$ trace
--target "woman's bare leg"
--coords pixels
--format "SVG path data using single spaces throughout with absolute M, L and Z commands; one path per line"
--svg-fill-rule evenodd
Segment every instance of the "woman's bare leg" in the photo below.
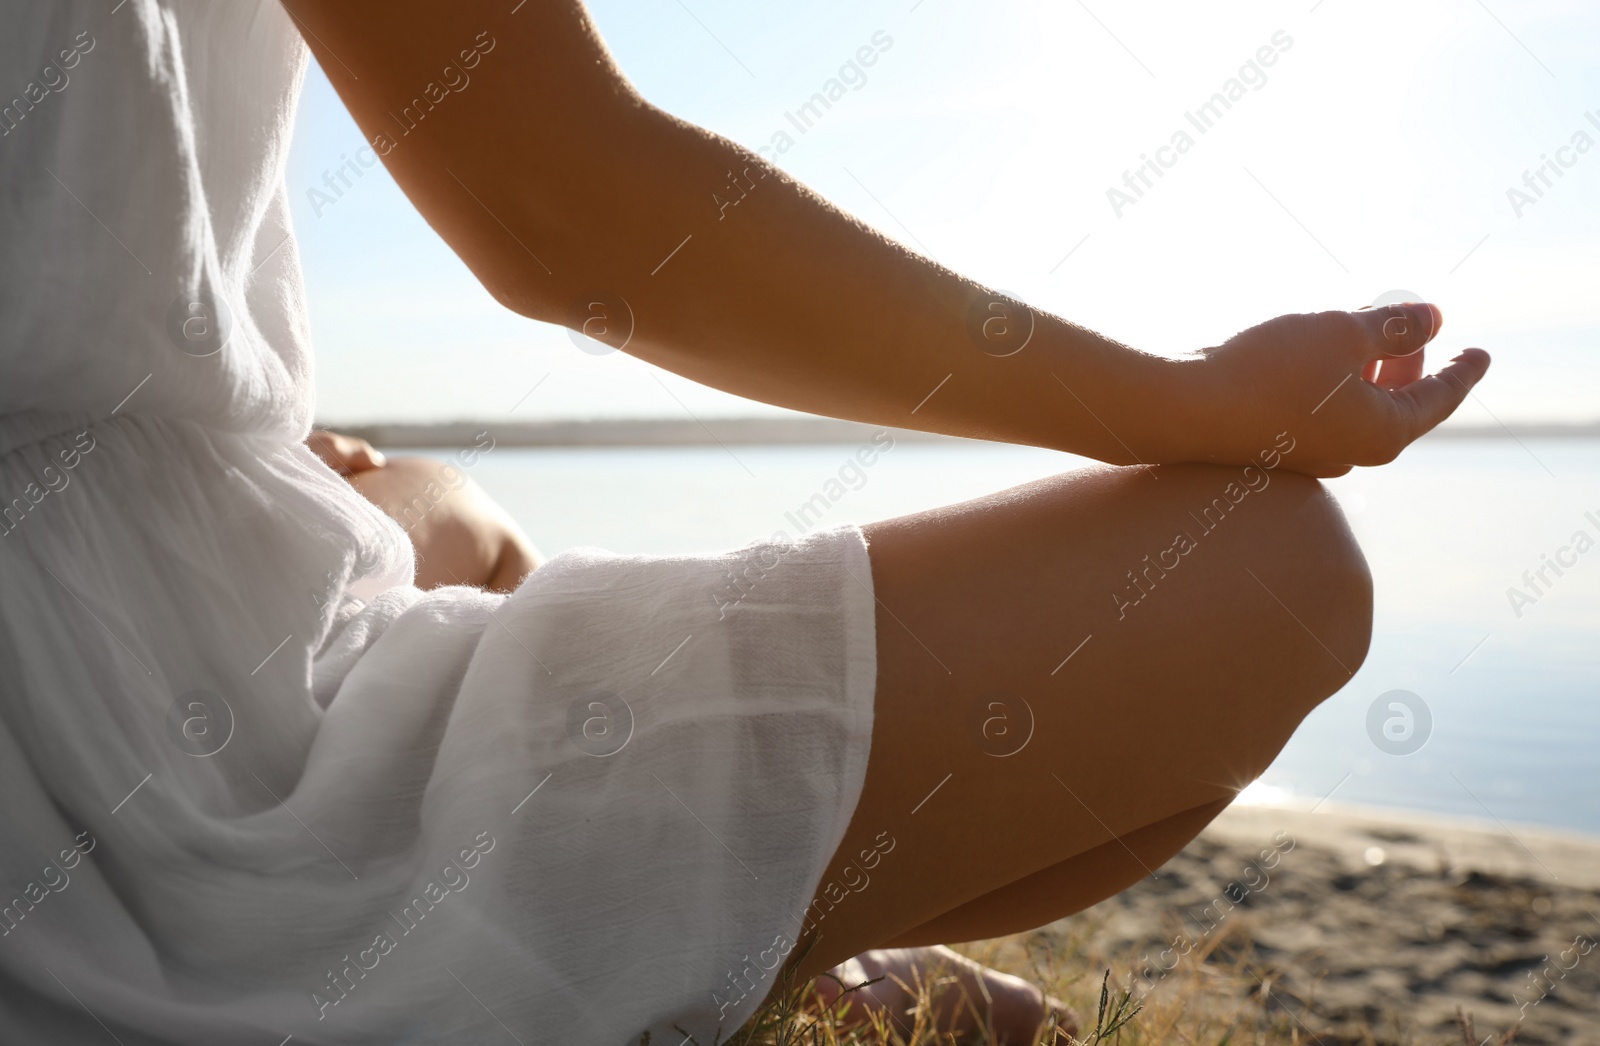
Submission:
M 1144 827 L 984 895 L 907 931 L 887 944 L 891 947 L 915 947 L 985 939 L 1031 930 L 1073 912 L 1080 911 L 1118 893 L 1151 874 L 1178 853 L 1207 824 L 1227 806 L 1227 800 L 1219 800 Z
M 1370 633 L 1371 586 L 1363 559 L 1331 497 L 1315 482 L 1280 470 L 1248 492 L 1239 469 L 1172 465 L 1154 469 L 1098 468 L 1045 480 L 965 504 L 868 526 L 876 596 L 879 672 L 874 735 L 865 785 L 849 829 L 823 880 L 856 884 L 859 892 L 818 898 L 795 972 L 809 978 L 864 950 L 889 944 L 996 936 L 1051 921 L 1136 881 L 1178 848 L 1267 766 L 1305 714 L 1349 679 L 1365 655 Z
M 910 930 L 885 944 L 887 951 L 871 951 L 833 971 L 848 986 L 882 974 L 884 958 L 929 977 L 954 954 L 938 946 L 944 943 L 976 940 L 1029 930 L 1114 895 L 1165 863 L 1227 805 L 1223 799 L 1145 827 L 1007 885 Z M 1030 984 L 963 959 L 964 967 L 953 968 L 957 988 L 941 1000 L 945 1018 L 939 1029 L 960 1034 L 985 1024 L 1001 1041 L 1030 1042 L 1053 1011 L 1060 1028 L 1074 1035 L 1078 1030 L 1076 1016 Z M 903 1010 L 913 1000 L 901 982 L 911 984 L 915 978 L 909 971 L 853 994 L 859 1022 L 878 1009 L 903 1022 Z M 831 1006 L 840 996 L 840 985 L 819 977 L 816 986 L 821 1003 Z

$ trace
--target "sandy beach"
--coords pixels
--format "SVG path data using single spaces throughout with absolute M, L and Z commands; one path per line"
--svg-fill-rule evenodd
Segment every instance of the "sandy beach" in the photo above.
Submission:
M 1011 970 L 1050 981 L 1091 1017 L 1102 972 L 1145 1006 L 1130 1039 L 1136 1042 L 1498 1043 L 1514 1027 L 1516 1043 L 1600 1043 L 1600 837 L 1325 803 L 1317 811 L 1273 806 L 1234 806 L 1176 858 L 1135 887 L 1087 911 L 1025 935 L 960 949 Z M 1457 1017 L 1458 1006 L 1473 1022 L 1465 1033 Z

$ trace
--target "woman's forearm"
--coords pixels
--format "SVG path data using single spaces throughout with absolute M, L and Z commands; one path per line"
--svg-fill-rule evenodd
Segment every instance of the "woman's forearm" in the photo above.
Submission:
M 323 65 L 369 136 L 388 136 L 384 159 L 412 199 L 501 302 L 533 318 L 582 328 L 593 300 L 609 315 L 588 328 L 627 352 L 707 385 L 780 406 L 874 423 L 1051 447 L 1116 462 L 1165 460 L 1173 455 L 1169 437 L 1153 425 L 1174 415 L 1159 403 L 1180 365 L 1151 356 L 994 294 L 860 224 L 752 152 L 648 105 L 590 60 L 559 68 L 597 47 L 578 9 L 568 9 L 566 26 L 550 24 L 561 12 L 530 6 L 481 37 L 469 85 L 427 111 L 406 107 L 407 84 L 425 82 L 434 48 L 410 35 L 368 54 L 358 78 L 329 55 Z M 418 15 L 445 21 L 427 39 L 473 39 L 471 18 L 429 10 Z M 342 36 L 337 16 L 309 38 L 314 46 Z M 396 15 L 374 12 L 367 28 L 380 33 Z M 322 9 L 296 7 L 302 17 L 317 21 Z
M 1171 413 L 1152 409 L 1179 364 L 1147 355 L 987 290 L 867 228 L 749 151 L 646 107 L 637 107 L 612 140 L 627 157 L 573 190 L 571 226 L 555 239 L 548 273 L 523 270 L 530 296 L 504 295 L 515 308 L 539 319 L 571 323 L 571 307 L 592 288 L 618 295 L 632 308 L 630 353 L 703 383 L 781 406 L 875 423 L 1051 447 L 1111 461 L 1160 460 L 1171 449 L 1150 423 Z

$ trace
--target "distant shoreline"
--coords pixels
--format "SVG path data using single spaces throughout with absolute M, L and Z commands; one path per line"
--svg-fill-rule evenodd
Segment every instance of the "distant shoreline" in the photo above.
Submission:
M 365 438 L 376 446 L 392 448 L 447 448 L 474 445 L 479 434 L 487 432 L 501 447 L 647 447 L 654 446 L 851 444 L 867 440 L 883 427 L 820 417 L 735 418 L 617 419 L 530 422 L 460 421 L 437 423 L 386 422 L 354 424 L 318 421 L 318 426 Z M 1509 429 L 1499 426 L 1461 426 L 1438 429 L 1423 438 L 1430 440 L 1503 439 L 1600 439 L 1599 421 L 1583 424 L 1531 424 Z M 897 441 L 939 443 L 984 442 L 890 427 Z

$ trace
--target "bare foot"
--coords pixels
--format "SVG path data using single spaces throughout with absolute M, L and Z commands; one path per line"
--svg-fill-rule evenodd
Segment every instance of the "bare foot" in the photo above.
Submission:
M 1078 1024 L 1064 1004 L 1020 978 L 990 969 L 943 946 L 922 948 L 879 949 L 865 952 L 817 978 L 814 989 L 822 1006 L 842 1015 L 841 1028 L 852 1028 L 867 1024 L 875 1013 L 883 1014 L 909 1037 L 920 984 L 935 998 L 934 1026 L 937 1031 L 954 1035 L 959 1043 L 994 1043 L 1000 1046 L 1031 1046 L 1050 1030 L 1049 1044 L 1057 1039 L 1048 1022 L 1068 1034 L 1076 1034 Z M 877 982 L 846 994 L 843 990 L 869 981 Z

